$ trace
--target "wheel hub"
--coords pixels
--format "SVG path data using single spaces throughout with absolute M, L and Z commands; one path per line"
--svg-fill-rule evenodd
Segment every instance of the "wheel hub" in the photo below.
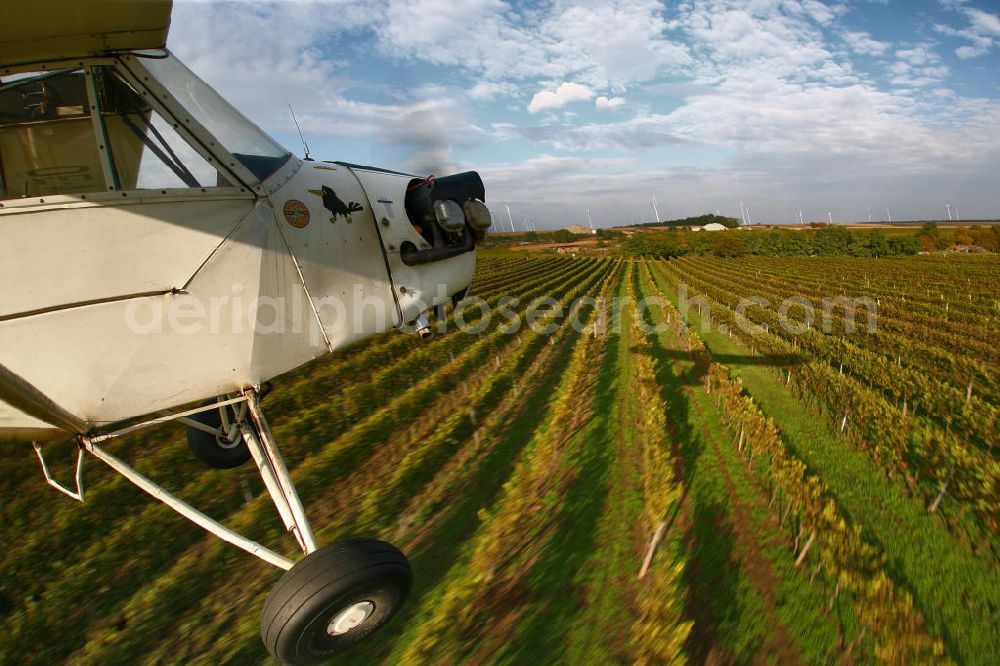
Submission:
M 343 610 L 332 619 L 327 628 L 327 634 L 331 636 L 342 635 L 364 623 L 371 615 L 376 607 L 372 601 L 361 601 Z
M 235 448 L 243 443 L 241 434 L 238 434 L 231 440 L 223 434 L 222 436 L 216 435 L 216 442 L 219 447 L 223 449 L 231 449 Z

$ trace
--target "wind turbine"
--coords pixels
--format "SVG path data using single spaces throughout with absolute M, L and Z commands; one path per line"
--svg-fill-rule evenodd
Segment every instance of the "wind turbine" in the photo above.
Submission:
M 746 224 L 746 215 L 744 207 L 743 202 L 741 199 L 740 201 L 741 219 L 741 223 L 744 227 Z
M 654 214 L 654 218 L 655 216 L 654 222 L 659 223 L 660 219 L 657 208 L 657 203 L 656 199 L 655 194 L 651 194 L 652 203 Z
M 957 221 L 961 220 L 960 216 L 959 215 L 959 211 L 957 205 L 955 205 L 954 208 L 955 221 Z
M 953 221 L 951 210 L 951 205 L 946 203 L 946 207 L 949 221 Z
M 832 211 L 828 211 L 828 217 L 830 226 L 831 225 L 833 225 L 832 215 Z
M 506 201 L 505 205 L 508 216 L 508 220 L 511 228 L 512 234 L 514 231 L 514 226 L 509 205 Z
M 891 213 L 889 205 L 886 205 L 886 209 L 888 221 L 889 224 L 893 224 L 892 223 Z
M 871 208 L 869 207 L 867 208 L 868 214 L 868 221 L 870 225 L 872 222 L 871 212 Z
M 592 219 L 590 209 L 587 209 L 587 213 L 589 226 L 592 232 L 594 231 L 594 228 Z
M 804 224 L 803 219 L 803 213 L 801 209 L 800 209 L 798 214 L 799 224 L 802 225 Z

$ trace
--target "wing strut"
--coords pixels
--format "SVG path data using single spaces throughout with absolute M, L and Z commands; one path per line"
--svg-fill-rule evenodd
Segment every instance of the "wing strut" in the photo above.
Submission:
M 54 402 L 40 390 L 19 375 L 0 363 L 0 399 L 26 414 L 58 428 L 75 433 L 83 433 L 89 428 L 83 421 Z

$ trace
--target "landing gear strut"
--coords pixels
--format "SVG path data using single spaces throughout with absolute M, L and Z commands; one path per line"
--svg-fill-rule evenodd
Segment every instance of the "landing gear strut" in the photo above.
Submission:
M 245 417 L 246 408 L 245 404 L 235 409 L 229 406 L 195 414 L 184 420 L 188 444 L 194 456 L 209 467 L 217 469 L 231 469 L 242 465 L 252 457 L 250 451 L 240 429 L 239 424 Z
M 391 619 L 408 595 L 413 577 L 406 557 L 389 543 L 367 539 L 350 539 L 319 548 L 300 499 L 260 406 L 260 393 L 249 388 L 237 397 L 212 402 L 180 413 L 167 412 L 161 417 L 106 434 L 80 435 L 75 492 L 56 482 L 48 472 L 40 445 L 34 444 L 48 483 L 78 501 L 84 501 L 82 471 L 84 454 L 88 452 L 149 494 L 213 534 L 286 572 L 271 591 L 261 617 L 261 633 L 265 646 L 273 656 L 290 664 L 310 664 L 327 659 L 363 640 Z M 288 532 L 292 533 L 306 556 L 297 563 L 235 532 L 174 496 L 102 448 L 99 444 L 149 426 L 177 420 L 187 423 L 203 423 L 204 413 L 233 415 L 231 423 L 219 420 L 228 430 L 236 427 Z

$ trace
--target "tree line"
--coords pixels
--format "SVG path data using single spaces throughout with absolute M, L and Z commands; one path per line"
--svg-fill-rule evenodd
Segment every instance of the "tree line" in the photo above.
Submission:
M 974 245 L 995 253 L 1000 245 L 1000 225 L 956 228 L 947 232 L 930 222 L 913 234 L 887 234 L 878 229 L 851 229 L 841 226 L 824 226 L 807 230 L 769 229 L 744 232 L 692 232 L 672 230 L 666 232 L 634 234 L 624 239 L 620 246 L 623 253 L 632 256 L 676 257 L 688 254 L 703 255 L 710 254 L 723 257 L 736 257 L 748 255 L 769 256 L 845 256 L 868 257 L 915 255 L 922 251 L 944 250 L 955 245 Z

